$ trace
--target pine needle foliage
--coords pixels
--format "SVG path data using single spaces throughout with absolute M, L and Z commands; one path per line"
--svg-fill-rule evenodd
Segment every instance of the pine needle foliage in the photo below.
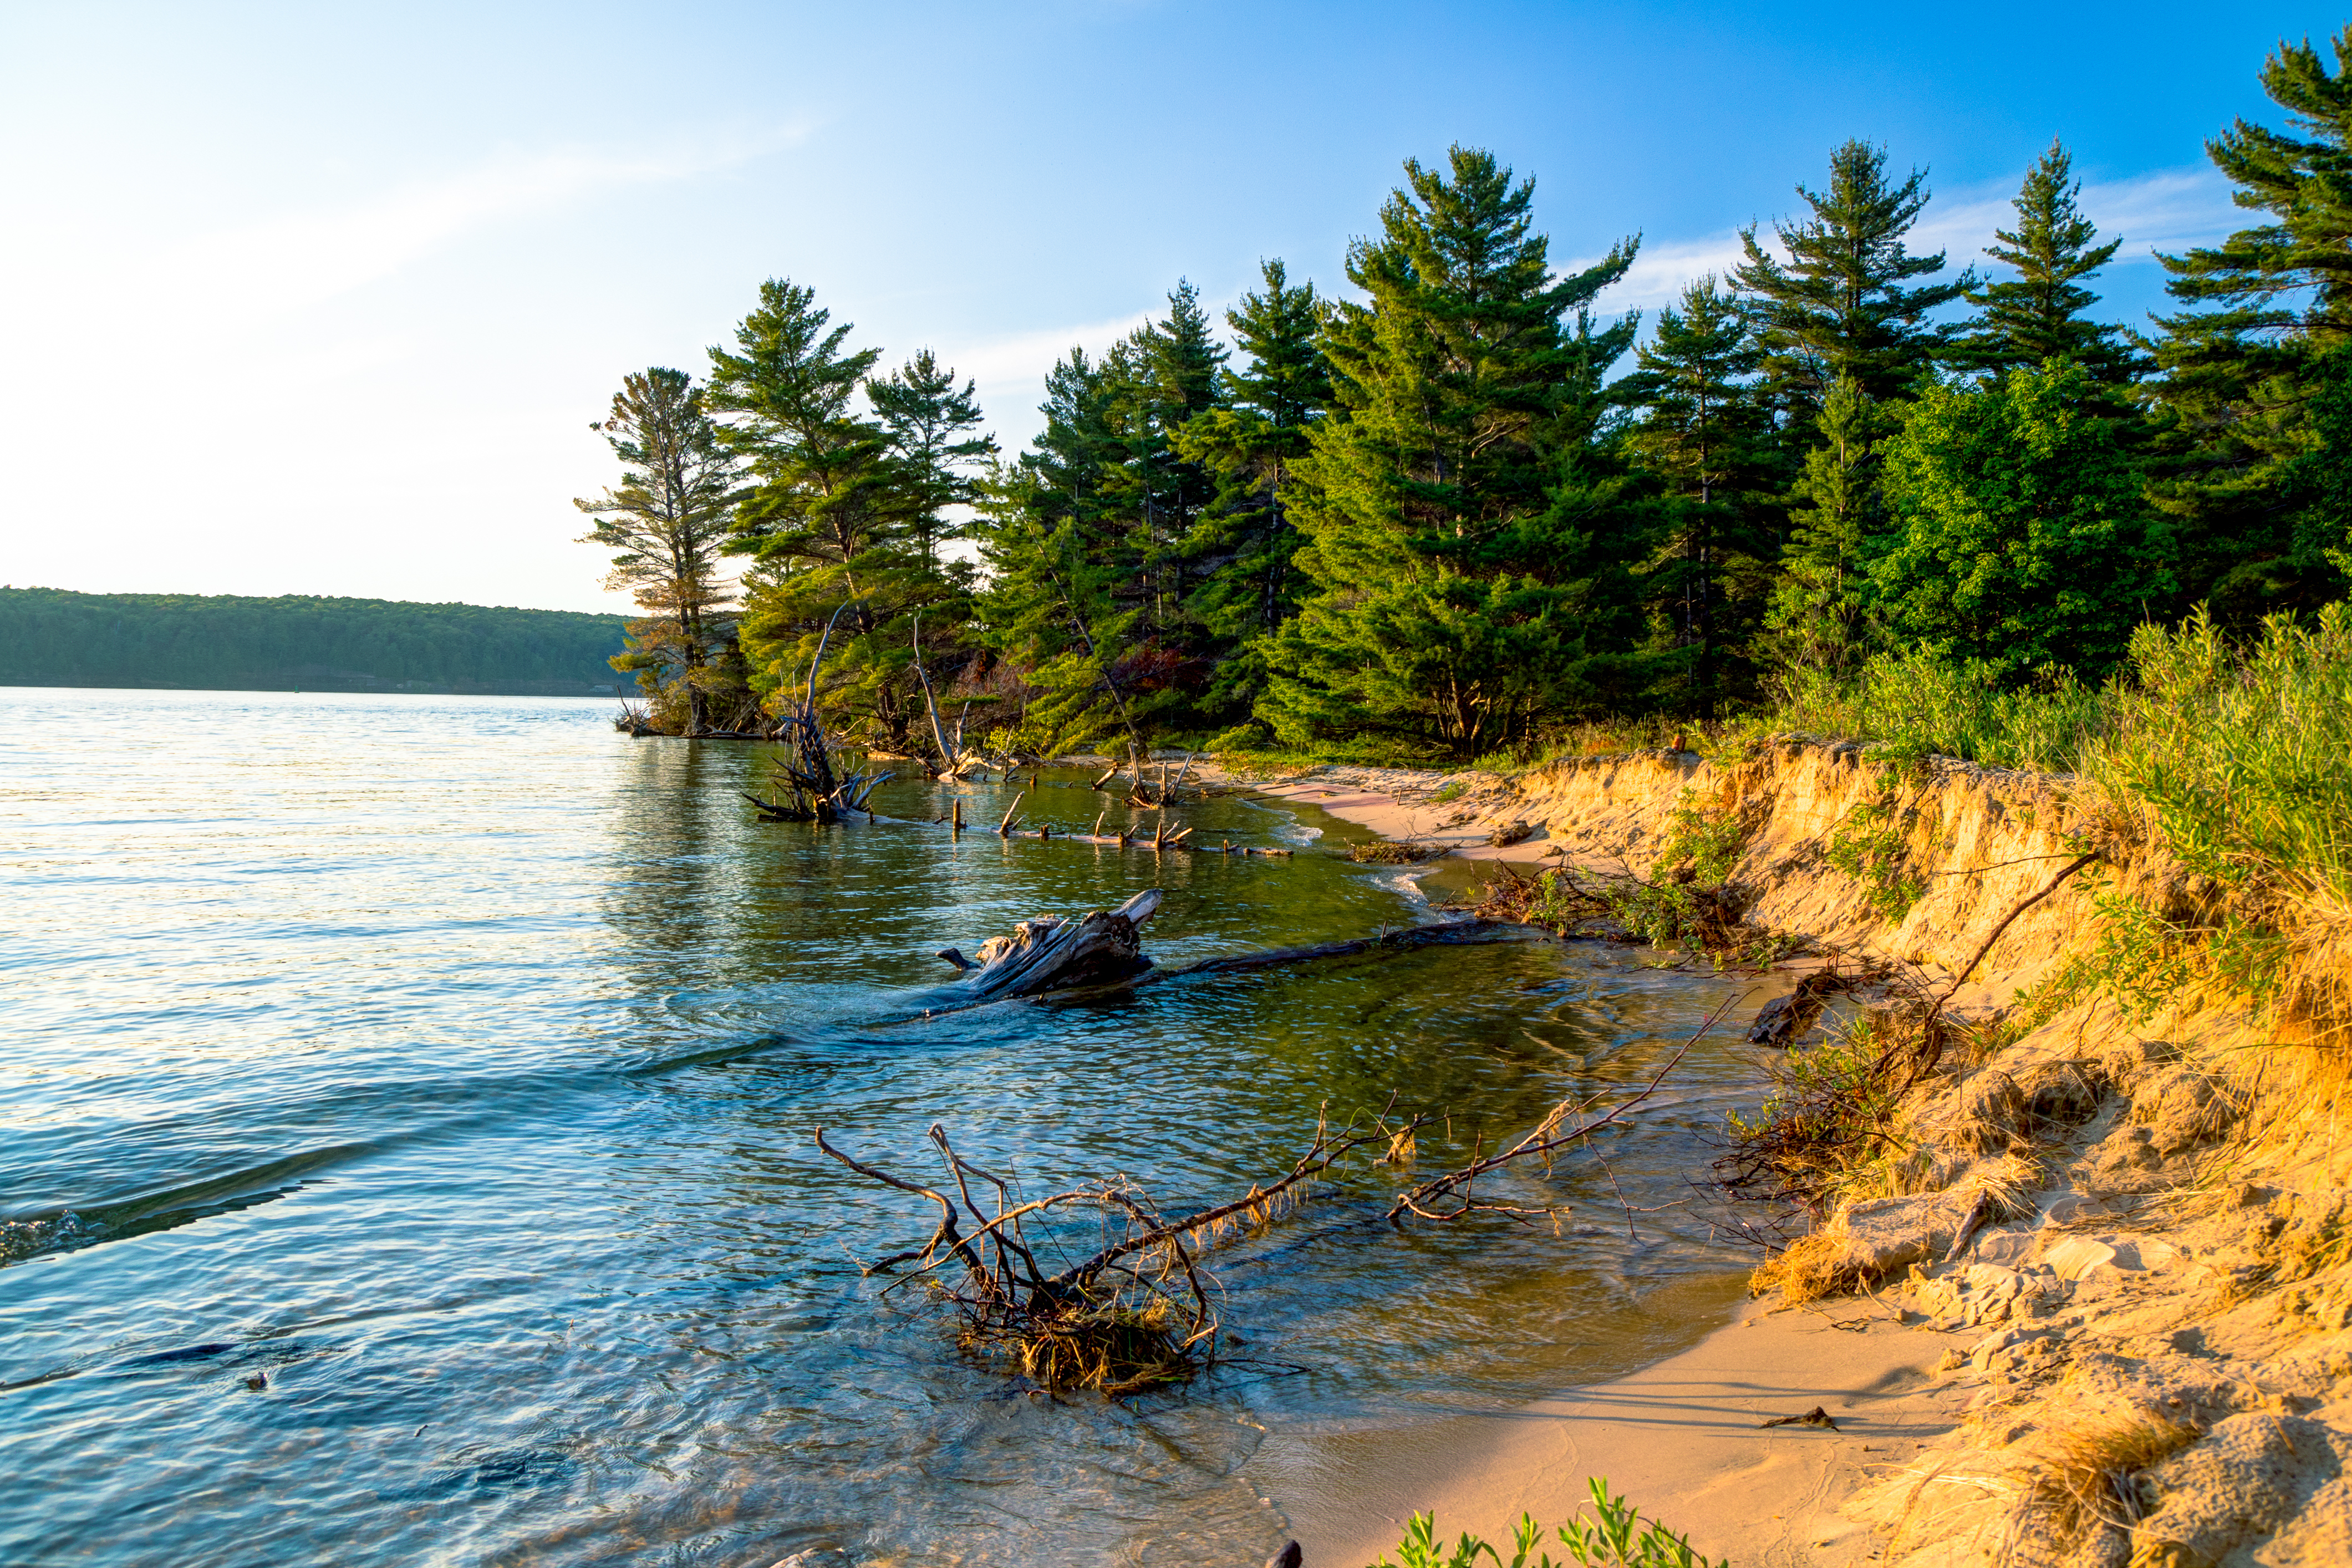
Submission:
M 1929 313 L 1961 298 L 1976 283 L 1972 270 L 1942 283 L 1910 283 L 1946 270 L 1946 254 L 1913 255 L 1906 242 L 1930 199 L 1924 171 L 1916 169 L 1898 183 L 1888 174 L 1885 147 L 1853 139 L 1833 151 L 1826 188 L 1795 187 L 1811 216 L 1774 225 L 1775 256 L 1753 226 L 1740 231 L 1745 258 L 1733 276 L 1754 303 L 1766 377 L 1799 421 L 1819 410 L 1840 377 L 1850 378 L 1873 400 L 1895 396 L 1943 352 L 1950 331 L 1927 322 Z
M 2212 161 L 2233 185 L 2233 201 L 2271 219 L 2215 245 L 2160 258 L 2180 312 L 2157 320 L 2161 332 L 2148 346 L 2159 376 L 2149 395 L 2167 421 L 2159 451 L 2166 461 L 2150 489 L 2156 504 L 2180 521 L 2188 590 L 2241 629 L 2278 609 L 2308 609 L 2341 595 L 2352 574 L 2352 514 L 2344 504 L 2341 454 L 2352 430 L 2352 26 L 2333 38 L 2334 71 L 2309 43 L 2282 46 L 2260 73 L 2264 91 L 2288 116 L 2285 131 L 2240 120 L 2207 146 Z
M 2032 167 L 2013 202 L 2017 228 L 1996 230 L 1997 243 L 1986 247 L 1986 255 L 2015 270 L 2016 277 L 1990 281 L 1966 295 L 1979 313 L 1959 347 L 1960 363 L 1996 375 L 2062 357 L 2072 360 L 2102 385 L 2116 386 L 2131 379 L 2135 366 L 2119 328 L 2093 321 L 2085 314 L 2099 298 L 2082 284 L 2109 263 L 2122 244 L 2120 237 L 2095 245 L 2098 230 L 2079 208 L 2080 181 L 2074 178 L 2071 156 L 2055 140 Z
M 1406 181 L 1382 210 L 1382 233 L 1351 250 L 1348 274 L 1370 303 L 1342 305 L 1323 343 L 1332 369 L 1333 412 L 1311 428 L 1291 516 L 1308 542 L 1297 562 L 1319 590 L 1274 639 L 1261 717 L 1291 743 L 1366 729 L 1433 752 L 1470 757 L 1525 731 L 1543 713 L 1598 701 L 1608 645 L 1630 630 L 1622 483 L 1596 439 L 1607 412 L 1602 376 L 1633 343 L 1637 320 L 1598 322 L 1591 302 L 1631 267 L 1638 240 L 1622 240 L 1590 268 L 1556 278 L 1529 216 L 1533 187 L 1484 151 L 1455 146 L 1444 171 L 1407 162 Z

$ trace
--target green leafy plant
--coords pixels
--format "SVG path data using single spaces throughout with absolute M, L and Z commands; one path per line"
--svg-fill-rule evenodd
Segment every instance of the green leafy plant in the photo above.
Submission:
M 1463 781 L 1455 780 L 1447 783 L 1433 795 L 1430 803 L 1433 805 L 1446 804 L 1461 796 L 1466 789 L 1466 784 Z
M 1728 1568 L 1728 1559 L 1710 1560 L 1657 1520 L 1643 1516 L 1628 1500 L 1612 1495 L 1604 1478 L 1592 1478 L 1589 1483 L 1593 1500 L 1556 1533 L 1567 1552 L 1557 1562 L 1549 1552 L 1537 1552 L 1545 1532 L 1532 1516 L 1523 1513 L 1514 1531 L 1508 1568 Z M 1384 1552 L 1375 1568 L 1475 1568 L 1482 1558 L 1501 1567 L 1506 1562 L 1493 1544 L 1465 1531 L 1450 1548 L 1437 1540 L 1432 1513 L 1414 1513 L 1394 1563 Z
M 1893 1148 L 1897 1113 L 1912 1076 L 1906 1063 L 1915 1039 L 1890 1013 L 1871 1011 L 1848 1025 L 1828 1026 L 1816 1043 L 1790 1048 L 1774 1065 L 1772 1091 L 1753 1119 L 1733 1110 L 1726 1116 L 1732 1152 L 1717 1169 L 1727 1184 L 1823 1210 L 1843 1175 Z
M 2270 1000 L 2280 986 L 2292 955 L 2292 944 L 2275 931 L 2225 910 L 2212 923 L 2169 920 L 2137 898 L 2105 890 L 2093 896 L 2098 937 L 2090 952 L 2074 956 L 2038 985 L 2016 994 L 2028 1026 L 2035 1026 L 2078 1002 L 2100 994 L 2115 1000 L 2127 1025 L 2141 1025 L 2196 988 L 2208 987 L 2261 1005 Z
M 1865 884 L 1872 907 L 1885 921 L 1900 921 L 1926 890 L 1924 881 L 1905 872 L 1906 856 L 1903 836 L 1891 802 L 1882 801 L 1853 809 L 1833 831 L 1825 858 L 1833 868 Z
M 1603 892 L 1611 910 L 1631 933 L 1656 946 L 1698 939 L 1704 929 L 1721 923 L 1722 909 L 1717 894 L 1738 859 L 1745 836 L 1738 819 L 1722 809 L 1720 801 L 1702 804 L 1685 788 L 1668 816 L 1666 832 L 1647 881 L 1612 885 Z

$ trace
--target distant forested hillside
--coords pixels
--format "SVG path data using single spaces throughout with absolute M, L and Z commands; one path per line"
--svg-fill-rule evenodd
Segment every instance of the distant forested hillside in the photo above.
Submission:
M 490 694 L 593 695 L 615 690 L 622 682 L 605 660 L 623 648 L 624 617 L 556 611 L 290 595 L 272 598 L 176 595 L 94 595 L 40 588 L 0 589 L 0 685 L 257 689 L 382 690 Z

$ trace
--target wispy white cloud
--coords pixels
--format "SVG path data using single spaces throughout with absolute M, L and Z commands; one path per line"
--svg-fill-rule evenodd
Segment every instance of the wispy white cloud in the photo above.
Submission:
M 1029 381 L 1041 384 L 1046 373 L 1074 347 L 1083 347 L 1094 356 L 1151 320 L 1153 312 L 1145 310 L 1118 318 L 1078 325 L 1055 327 L 982 341 L 941 356 L 954 364 L 959 375 L 975 379 L 983 386 Z
M 478 227 L 621 187 L 685 179 L 744 160 L 749 149 L 712 147 L 665 156 L 619 156 L 574 152 L 503 157 L 438 180 L 401 186 L 342 206 L 290 214 L 189 239 L 157 258 L 179 289 L 211 299 L 271 303 L 276 308 L 299 308 L 392 275 Z
M 2121 180 L 2084 183 L 2079 203 L 2105 237 L 2124 238 L 2114 266 L 2152 263 L 2152 251 L 2173 251 L 2218 239 L 2243 222 L 2244 216 L 2231 205 L 2226 180 L 2209 165 L 2161 170 Z M 1697 238 L 1646 243 L 1624 279 L 1601 298 L 1605 308 L 1654 310 L 1675 301 L 1688 284 L 1710 273 L 1724 275 L 1743 258 L 1740 239 L 1736 229 Z M 2013 187 L 1974 187 L 1933 200 L 1907 241 L 1914 254 L 1947 251 L 1953 269 L 1973 264 L 1982 268 L 1995 266 L 1981 253 L 1999 229 L 2014 226 Z M 1590 266 L 1593 257 L 1580 258 L 1570 267 Z M 1769 223 L 1761 226 L 1769 244 Z
M 1727 232 L 1694 240 L 1643 244 L 1623 279 L 1604 293 L 1601 304 L 1612 311 L 1636 307 L 1647 311 L 1676 300 L 1688 284 L 1708 274 L 1726 275 L 1743 257 L 1741 243 L 1737 233 Z M 1587 267 L 1594 258 L 1574 264 Z
M 0 255 L 0 287 L 17 298 L 41 300 L 45 321 L 82 334 L 110 319 L 132 326 L 106 303 L 136 297 L 148 308 L 135 324 L 138 331 L 215 340 L 266 319 L 290 314 L 393 276 L 488 226 L 630 187 L 677 182 L 742 163 L 800 141 L 806 131 L 792 126 L 628 153 L 575 149 L 508 153 L 433 178 L 407 182 L 346 200 L 277 214 L 183 237 L 142 236 L 140 245 L 124 245 L 118 237 L 61 233 L 48 246 L 12 247 Z

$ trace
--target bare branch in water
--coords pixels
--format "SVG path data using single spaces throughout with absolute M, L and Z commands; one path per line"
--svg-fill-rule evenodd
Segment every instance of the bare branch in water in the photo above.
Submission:
M 1125 1176 L 1100 1177 L 1039 1198 L 1022 1200 L 1010 1181 L 963 1159 L 937 1122 L 926 1133 L 949 1168 L 950 1195 L 859 1162 L 815 1133 L 819 1149 L 859 1174 L 927 1199 L 940 1209 L 940 1222 L 927 1243 L 866 1266 L 868 1274 L 915 1265 L 887 1289 L 920 1283 L 953 1310 L 964 1346 L 1004 1356 L 1044 1387 L 1091 1387 L 1114 1396 L 1185 1379 L 1213 1361 L 1220 1325 L 1213 1281 L 1200 1267 L 1201 1257 L 1234 1236 L 1254 1233 L 1290 1214 L 1313 1195 L 1320 1180 L 1360 1149 L 1378 1148 L 1373 1163 L 1401 1167 L 1411 1161 L 1419 1131 L 1439 1119 L 1426 1112 L 1391 1121 L 1394 1096 L 1378 1115 L 1335 1129 L 1321 1113 L 1307 1146 L 1284 1174 L 1234 1198 L 1168 1218 Z M 1571 1144 L 1591 1149 L 1592 1135 L 1628 1120 L 1738 1000 L 1720 1004 L 1639 1089 L 1601 1111 L 1600 1095 L 1563 1100 L 1519 1140 L 1489 1155 L 1474 1147 L 1471 1163 L 1399 1194 L 1382 1218 L 1401 1229 L 1408 1216 L 1443 1223 L 1486 1214 L 1525 1222 L 1561 1211 L 1479 1198 L 1474 1187 L 1481 1177 L 1522 1161 L 1549 1162 Z M 1037 1260 L 1040 1248 L 1068 1235 L 1067 1221 L 1089 1215 L 1106 1239 L 1092 1254 L 1049 1275 Z M 1630 1225 L 1635 1212 L 1618 1191 Z

